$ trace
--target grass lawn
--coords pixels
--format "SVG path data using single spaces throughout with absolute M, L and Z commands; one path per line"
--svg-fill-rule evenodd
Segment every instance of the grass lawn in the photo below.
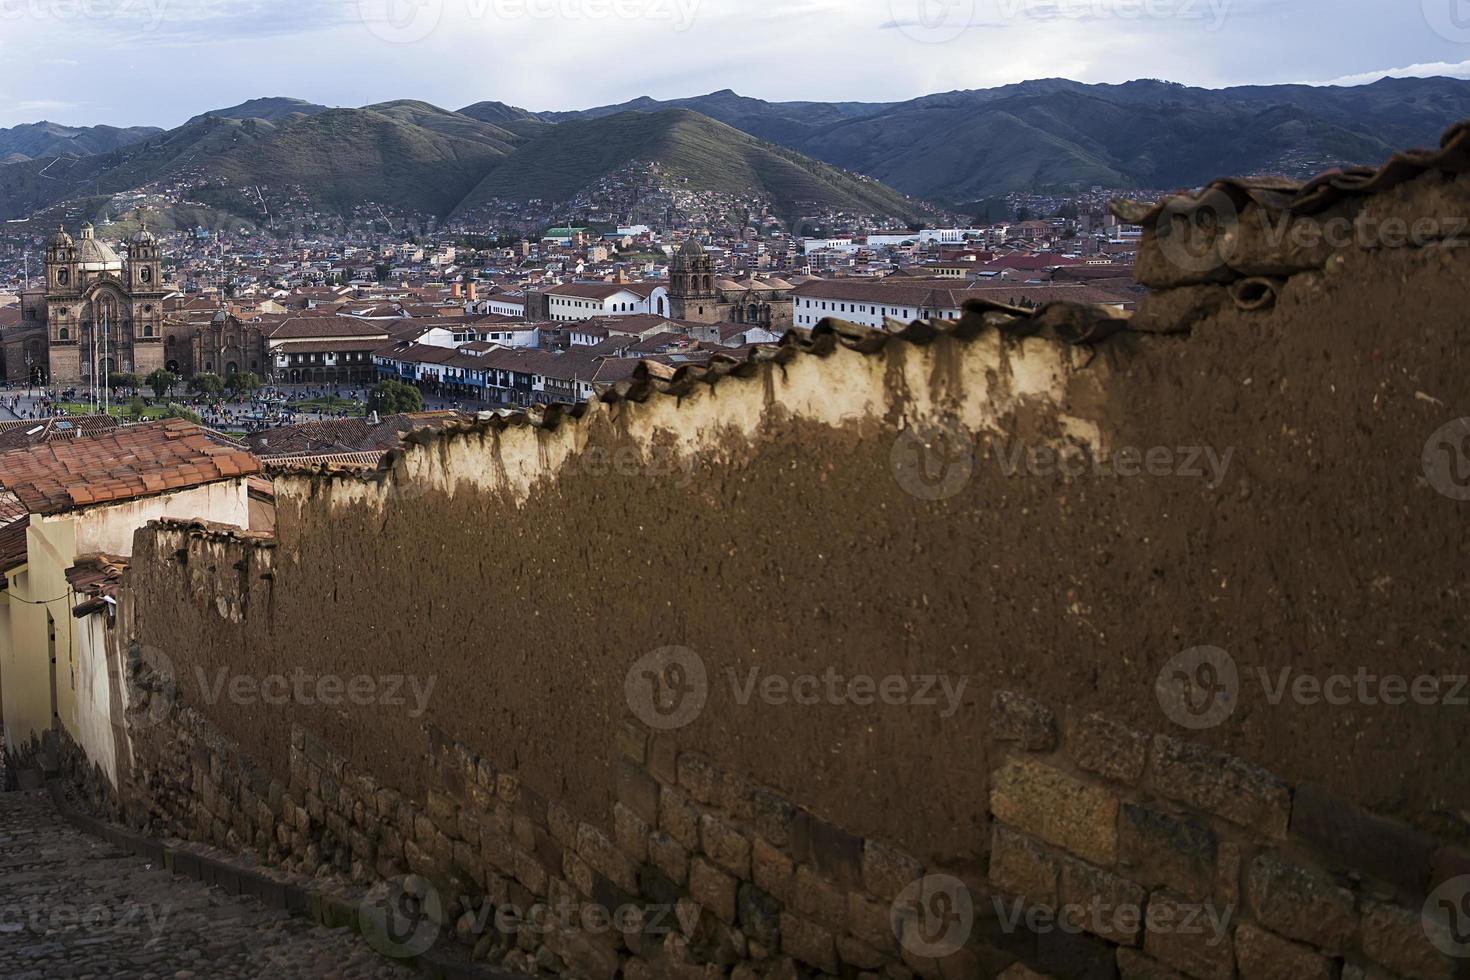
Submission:
M 70 415 L 81 416 L 101 413 L 93 409 L 92 403 L 72 402 L 60 403 L 56 406 Z M 114 404 L 110 406 L 108 414 L 123 420 L 135 418 L 127 401 L 120 404 Z M 156 405 L 144 408 L 142 419 L 156 419 L 164 416 L 167 411 L 166 407 Z

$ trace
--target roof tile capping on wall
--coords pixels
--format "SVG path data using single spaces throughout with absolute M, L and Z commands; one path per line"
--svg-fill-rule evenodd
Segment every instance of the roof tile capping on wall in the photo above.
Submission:
M 1453 976 L 1462 971 L 1418 920 L 1428 894 L 1470 869 L 1470 727 L 1453 704 L 1297 701 L 1296 678 L 1464 676 L 1467 653 L 1456 598 L 1470 591 L 1470 491 L 1443 452 L 1470 411 L 1464 320 L 1470 253 L 1451 232 L 1470 184 L 1454 133 L 1432 164 L 1361 182 L 1291 222 L 1344 218 L 1355 233 L 1296 264 L 1252 265 L 1205 233 L 1182 251 L 1150 237 L 1145 255 L 1194 270 L 1146 297 L 1132 319 L 1094 308 L 971 306 L 960 321 L 867 329 L 835 321 L 705 367 L 647 367 L 599 399 L 412 434 L 373 471 L 277 470 L 275 544 L 163 523 L 141 531 L 119 600 L 117 642 L 164 650 L 176 666 L 178 723 L 139 730 L 132 746 L 160 830 L 254 845 L 293 868 L 384 877 L 417 870 L 475 909 L 567 895 L 615 907 L 626 899 L 698 912 L 676 939 L 559 934 L 544 945 L 576 975 L 685 976 L 716 962 L 766 973 L 887 971 L 889 976 L 1253 976 Z M 199 681 L 223 671 L 252 677 L 309 674 L 433 680 L 423 705 L 212 701 Z M 828 675 L 910 685 L 901 704 L 792 698 Z M 965 895 L 977 913 L 959 949 L 937 946 L 918 909 Z M 1357 236 L 1361 219 L 1442 218 L 1439 233 L 1409 244 Z M 1171 700 L 1204 650 L 1218 669 L 1203 721 Z M 1032 927 L 1031 906 L 1089 909 L 1081 928 Z M 671 657 L 700 698 L 662 699 Z M 272 816 L 233 804 L 264 779 Z M 210 805 L 202 807 L 181 772 L 209 773 Z M 1218 913 L 1215 932 L 1194 928 L 1203 905 Z

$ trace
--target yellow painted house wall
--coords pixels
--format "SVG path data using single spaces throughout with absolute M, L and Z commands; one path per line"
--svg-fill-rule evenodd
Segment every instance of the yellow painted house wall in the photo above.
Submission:
M 243 528 L 249 527 L 249 502 L 245 479 L 223 481 L 171 494 L 85 509 L 48 517 L 33 515 L 27 535 L 27 565 L 10 573 L 8 628 L 0 631 L 0 712 L 8 751 L 27 747 L 52 725 L 52 675 L 47 616 L 49 610 L 56 631 L 55 717 L 93 762 L 100 764 L 116 786 L 116 731 L 121 719 L 113 718 L 114 707 L 125 704 L 123 696 L 113 697 L 112 685 L 121 679 L 121 665 L 109 663 L 99 613 L 79 622 L 71 613 L 78 599 L 71 591 L 65 573 L 83 555 L 102 553 L 130 556 L 134 532 L 150 521 L 162 518 L 196 518 Z
M 10 626 L 0 657 L 6 747 L 13 749 L 28 745 L 51 726 L 53 718 L 48 612 L 55 630 L 56 716 L 73 732 L 76 726 L 76 658 L 74 648 L 75 621 L 71 614 L 73 598 L 64 572 L 75 560 L 75 533 L 71 520 L 33 521 L 27 532 L 27 565 L 11 574 L 9 594 Z

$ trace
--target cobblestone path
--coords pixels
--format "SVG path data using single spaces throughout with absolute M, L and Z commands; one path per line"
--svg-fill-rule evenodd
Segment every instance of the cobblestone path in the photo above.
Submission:
M 178 878 L 64 823 L 45 791 L 0 793 L 0 975 L 11 980 L 50 980 L 64 978 L 408 978 L 413 972 L 378 955 L 357 935 L 345 929 L 328 930 L 247 897 L 233 897 L 195 881 Z

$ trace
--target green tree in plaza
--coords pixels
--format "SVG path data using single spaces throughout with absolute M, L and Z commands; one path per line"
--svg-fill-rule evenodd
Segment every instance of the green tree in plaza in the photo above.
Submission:
M 421 392 L 412 386 L 393 380 L 388 380 L 380 383 L 373 388 L 369 395 L 367 406 L 368 412 L 377 412 L 380 417 L 390 415 L 422 411 L 424 404 Z
M 160 369 L 154 371 L 147 376 L 146 383 L 160 399 L 165 398 L 179 381 L 179 376 L 167 370 Z
M 189 390 L 205 396 L 210 397 L 220 394 L 224 389 L 224 381 L 216 374 L 204 373 L 195 375 L 189 382 Z
M 253 393 L 262 386 L 262 381 L 259 376 L 252 372 L 238 372 L 229 376 L 225 381 L 225 387 L 238 396 L 247 396 Z

